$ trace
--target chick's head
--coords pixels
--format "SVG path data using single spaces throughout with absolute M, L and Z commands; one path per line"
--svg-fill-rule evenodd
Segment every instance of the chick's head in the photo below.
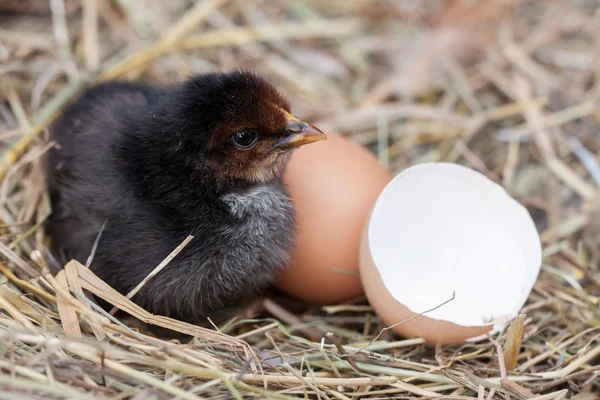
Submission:
M 290 105 L 286 98 L 273 87 L 267 80 L 253 73 L 242 71 L 208 74 L 192 78 L 185 82 L 177 94 L 177 100 L 183 107 L 177 107 L 176 115 L 171 115 L 171 120 L 176 121 L 176 134 L 180 139 L 177 146 L 195 152 L 202 169 L 207 170 L 221 180 L 242 180 L 255 183 L 267 182 L 281 177 L 286 164 L 293 150 L 303 145 L 325 139 L 325 134 L 317 128 L 298 119 L 290 113 Z

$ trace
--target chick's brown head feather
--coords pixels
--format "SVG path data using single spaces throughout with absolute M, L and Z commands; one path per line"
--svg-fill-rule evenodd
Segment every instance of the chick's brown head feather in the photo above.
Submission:
M 214 174 L 224 180 L 231 179 L 239 179 L 257 183 L 263 183 L 280 177 L 289 158 L 291 148 L 304 144 L 298 139 L 310 136 L 306 143 L 326 138 L 324 134 L 290 114 L 290 102 L 266 80 L 258 75 L 245 71 L 235 71 L 225 74 L 211 74 L 188 80 L 180 89 L 178 95 L 188 117 L 193 122 L 195 118 L 199 125 L 197 131 L 207 136 L 202 149 L 204 167 L 210 168 Z M 290 146 L 293 141 L 296 145 Z

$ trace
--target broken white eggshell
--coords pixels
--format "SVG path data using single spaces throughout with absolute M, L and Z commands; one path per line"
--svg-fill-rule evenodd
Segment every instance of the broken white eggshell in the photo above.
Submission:
M 525 303 L 537 278 L 541 265 L 542 253 L 539 235 L 527 210 L 507 194 L 503 188 L 478 172 L 458 164 L 444 163 L 426 163 L 409 168 L 395 177 L 381 193 L 364 228 L 360 256 L 360 276 L 367 297 L 380 318 L 398 334 L 407 337 L 422 337 L 430 344 L 452 344 L 476 339 L 500 330 L 517 315 Z M 409 319 L 426 311 L 424 315 Z

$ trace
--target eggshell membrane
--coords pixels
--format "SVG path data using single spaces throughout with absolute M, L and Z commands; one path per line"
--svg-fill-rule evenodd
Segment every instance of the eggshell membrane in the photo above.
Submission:
M 361 146 L 335 133 L 327 133 L 327 140 L 303 146 L 294 153 L 286 170 L 284 179 L 296 210 L 297 239 L 291 257 L 293 262 L 277 276 L 275 286 L 285 293 L 306 302 L 316 304 L 335 304 L 356 298 L 364 295 L 358 271 L 359 249 L 362 229 L 378 195 L 392 177 L 373 154 Z
M 535 226 L 526 209 L 508 195 L 503 188 L 476 171 L 456 164 L 442 163 L 428 163 L 409 168 L 394 178 L 382 192 L 365 227 L 361 248 L 361 277 L 368 298 L 376 311 L 387 324 L 393 325 L 411 316 L 434 308 L 454 297 L 452 301 L 413 320 L 395 327 L 394 331 L 404 336 L 419 336 L 431 343 L 442 344 L 457 343 L 488 332 L 502 329 L 508 321 L 515 317 L 525 302 L 536 280 L 541 264 L 541 246 Z

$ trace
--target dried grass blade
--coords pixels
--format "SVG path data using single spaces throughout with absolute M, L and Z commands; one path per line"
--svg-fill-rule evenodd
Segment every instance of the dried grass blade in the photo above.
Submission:
M 529 125 L 534 132 L 535 141 L 541 152 L 548 169 L 585 199 L 590 200 L 595 198 L 596 192 L 595 188 L 580 177 L 562 161 L 557 158 L 553 144 L 546 130 L 544 132 L 543 119 L 540 110 L 531 106 L 532 102 L 531 87 L 529 83 L 521 76 L 515 77 L 515 84 L 516 92 L 520 100 L 526 104 L 525 113 Z
M 65 275 L 69 288 L 74 291 L 83 295 L 83 291 L 75 263 L 72 261 L 65 265 L 64 269 Z M 87 316 L 89 316 L 91 321 L 91 328 L 96 338 L 101 341 L 105 339 L 106 335 L 101 328 L 100 324 L 96 315 L 88 304 L 84 302 L 80 302 L 82 307 L 86 312 Z
M 138 381 L 169 394 L 177 397 L 189 400 L 198 400 L 201 398 L 173 385 L 171 385 L 151 376 L 151 375 L 141 371 L 139 371 L 110 359 L 103 358 L 95 352 L 86 351 L 82 349 L 71 348 L 70 351 L 85 359 L 93 362 L 99 365 L 104 365 L 105 367 Z
M 507 330 L 506 339 L 503 350 L 505 365 L 508 372 L 514 371 L 517 361 L 519 351 L 521 344 L 523 331 L 523 327 L 525 316 L 522 314 L 512 321 Z
M 27 375 L 22 373 L 22 369 L 29 370 L 23 367 L 17 366 L 19 372 L 27 379 L 0 374 L 0 384 L 4 388 L 14 388 L 27 393 L 31 392 L 49 395 L 45 398 L 68 398 L 86 400 L 92 400 L 96 397 L 90 393 L 83 393 L 68 385 L 55 382 L 50 386 L 46 380 L 39 382 L 37 382 Z M 5 367 L 1 362 L 0 366 Z
M 505 378 L 500 381 L 501 386 L 512 396 L 522 400 L 527 399 L 534 397 L 534 394 L 527 389 L 516 383 L 509 380 Z
M 26 329 L 31 332 L 35 332 L 37 331 L 34 325 L 28 320 L 26 316 L 22 314 L 20 310 L 11 303 L 8 298 L 4 297 L 3 293 L 0 293 L 0 308 L 2 308 L 16 321 Z
M 187 245 L 194 237 L 190 235 L 188 235 L 185 240 L 170 253 L 160 264 L 156 267 L 135 287 L 125 296 L 127 299 L 131 299 L 146 283 L 156 275 L 174 259 Z M 114 315 L 113 311 L 110 313 Z
M 82 335 L 78 318 L 75 309 L 64 294 L 57 293 L 57 306 L 63 328 L 67 336 L 76 339 L 81 339 Z M 67 278 L 63 269 L 55 277 L 57 283 L 68 293 L 69 289 Z
M 184 13 L 180 20 L 171 27 L 165 34 L 161 40 L 152 46 L 135 53 L 108 70 L 104 71 L 99 77 L 100 80 L 110 80 L 118 77 L 133 69 L 141 67 L 160 55 L 169 50 L 174 48 L 175 42 L 179 41 L 208 16 L 210 12 L 224 4 L 227 0 L 204 0 L 206 1 L 197 2 L 188 12 Z
M 8 278 L 12 282 L 16 285 L 20 287 L 24 288 L 33 293 L 39 296 L 45 300 L 51 303 L 56 303 L 56 297 L 51 294 L 46 292 L 30 283 L 24 280 L 19 278 L 10 270 L 2 263 L 0 263 L 0 272 Z
M 249 355 L 255 354 L 253 352 L 245 342 L 231 337 L 225 334 L 165 317 L 152 315 L 115 290 L 99 278 L 90 270 L 76 261 L 72 261 L 77 268 L 77 272 L 81 280 L 82 287 L 99 297 L 144 322 L 152 324 L 178 332 L 218 343 L 223 344 L 246 351 L 250 351 Z
M 83 44 L 86 66 L 89 71 L 95 71 L 99 68 L 100 62 L 100 57 L 98 43 L 98 7 L 97 0 L 83 0 L 82 5 L 83 13 L 82 17 L 83 21 Z
M 586 200 L 593 200 L 596 196 L 596 192 L 595 188 L 577 174 L 562 161 L 557 158 L 551 158 L 547 163 L 548 168 L 560 179 Z
M 41 323 L 43 317 L 38 310 L 34 308 L 29 304 L 23 300 L 19 294 L 13 291 L 4 285 L 0 285 L 0 295 L 6 299 L 11 303 L 22 313 L 26 316 L 35 320 L 39 323 Z
M 28 274 L 30 278 L 38 277 L 41 274 L 34 269 L 25 261 L 17 254 L 2 242 L 0 242 L 0 254 L 4 255 L 9 261 L 13 263 L 23 271 Z
M 272 24 L 267 26 L 247 27 L 233 28 L 193 35 L 191 35 L 177 44 L 178 48 L 183 49 L 193 49 L 211 47 L 229 46 L 234 45 L 239 46 L 250 43 L 272 40 L 291 39 L 306 39 L 318 37 L 337 37 L 346 36 L 358 33 L 363 25 L 360 20 L 348 18 L 334 21 L 314 21 L 301 23 L 293 22 L 281 24 Z
M 14 145 L 3 157 L 2 163 L 0 166 L 0 179 L 4 178 L 8 170 L 19 158 L 26 150 L 29 146 L 37 137 L 58 115 L 61 108 L 74 94 L 78 92 L 87 81 L 84 78 L 73 83 L 62 90 L 49 101 L 47 105 L 33 120 L 35 124 L 27 134 Z
M 432 391 L 420 388 L 421 387 L 405 382 L 399 381 L 390 385 L 392 386 L 401 389 L 409 393 L 418 395 L 420 396 L 433 397 L 433 398 L 442 396 L 440 394 Z
M 25 111 L 22 103 L 17 92 L 12 84 L 8 84 L 8 90 L 6 96 L 11 107 L 13 113 L 18 121 L 19 125 L 21 131 L 26 132 L 30 130 L 31 126 Z

